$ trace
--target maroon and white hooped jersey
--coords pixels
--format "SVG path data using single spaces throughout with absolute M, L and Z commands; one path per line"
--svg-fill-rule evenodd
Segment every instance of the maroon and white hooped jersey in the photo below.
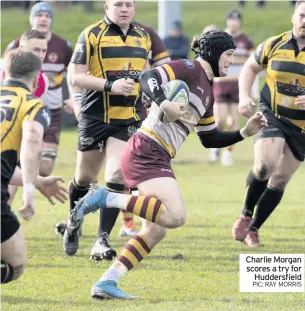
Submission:
M 63 103 L 62 85 L 64 78 L 64 74 L 72 56 L 73 51 L 72 46 L 70 42 L 62 38 L 58 35 L 53 32 L 49 41 L 48 40 L 47 53 L 45 59 L 42 65 L 42 69 L 44 73 L 48 78 L 49 82 L 48 95 L 48 108 L 53 109 L 57 109 L 62 107 Z M 6 51 L 15 49 L 15 48 L 19 47 L 20 39 L 18 39 L 11 42 L 8 46 Z
M 206 73 L 198 61 L 192 61 L 185 59 L 181 60 L 176 60 L 155 68 L 153 71 L 157 75 L 164 85 L 171 80 L 179 79 L 183 81 L 188 85 L 190 93 L 189 100 L 189 105 L 187 109 L 177 121 L 173 122 L 161 122 L 162 111 L 158 105 L 153 102 L 147 118 L 143 122 L 141 128 L 138 130 L 158 143 L 174 158 L 178 150 L 181 146 L 188 135 L 195 129 L 198 135 L 202 135 L 206 133 L 210 133 L 216 130 L 216 125 L 213 111 L 214 97 L 212 89 Z

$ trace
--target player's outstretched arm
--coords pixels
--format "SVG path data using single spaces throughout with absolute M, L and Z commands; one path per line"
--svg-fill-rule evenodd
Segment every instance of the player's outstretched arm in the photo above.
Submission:
M 198 135 L 202 144 L 206 148 L 220 148 L 227 147 L 241 141 L 247 137 L 255 135 L 260 129 L 268 126 L 267 121 L 263 114 L 260 112 L 258 112 L 250 118 L 242 129 L 235 131 L 221 131 L 216 128 L 213 132 L 206 133 L 204 132 L 197 132 L 197 136 Z

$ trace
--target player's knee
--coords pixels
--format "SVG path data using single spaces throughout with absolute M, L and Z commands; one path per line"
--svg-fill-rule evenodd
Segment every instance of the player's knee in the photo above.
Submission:
M 75 176 L 74 177 L 74 183 L 79 186 L 87 186 L 91 183 L 96 180 L 96 173 L 91 172 L 87 171 L 88 172 L 83 171 L 81 172 L 76 172 Z
M 169 226 L 169 228 L 176 228 L 180 227 L 184 225 L 186 221 L 186 214 L 185 212 L 183 213 L 177 214 L 172 216 L 171 218 L 171 222 Z
M 51 173 L 53 169 L 55 160 L 57 156 L 57 151 L 52 149 L 44 149 L 42 153 L 41 164 L 40 163 L 39 174 L 42 176 L 49 176 Z
M 45 177 L 50 176 L 54 166 L 54 162 L 42 160 L 40 164 L 39 171 L 39 175 Z
M 259 180 L 265 180 L 269 177 L 272 170 L 271 168 L 270 168 L 266 165 L 262 163 L 258 164 L 260 165 L 255 165 L 253 169 L 253 170 L 255 177 Z

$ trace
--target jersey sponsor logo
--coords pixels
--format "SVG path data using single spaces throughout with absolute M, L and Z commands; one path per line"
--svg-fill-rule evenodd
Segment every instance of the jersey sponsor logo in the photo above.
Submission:
M 55 63 L 57 60 L 58 59 L 58 55 L 57 54 L 53 52 L 54 53 L 50 53 L 48 57 L 49 61 L 53 63 Z
M 113 71 L 111 70 L 107 71 L 107 76 L 110 77 L 115 77 L 118 79 L 124 78 L 128 78 L 132 79 L 136 82 L 138 82 L 138 79 L 142 72 L 143 71 L 135 70 L 134 70 L 130 62 L 128 63 L 126 63 L 122 70 L 117 70 Z
M 283 90 L 286 94 L 287 95 L 292 96 L 296 96 L 305 95 L 305 87 L 298 85 L 298 79 L 294 79 L 291 83 L 292 84 L 281 83 L 283 82 L 277 82 L 277 88 L 279 92 L 283 92 Z
M 183 62 L 188 68 L 193 69 L 195 66 L 193 62 L 187 59 L 182 59 Z
M 151 78 L 147 81 L 149 82 L 147 82 L 151 92 L 153 92 L 157 90 L 159 90 L 159 88 L 157 80 L 155 78 Z

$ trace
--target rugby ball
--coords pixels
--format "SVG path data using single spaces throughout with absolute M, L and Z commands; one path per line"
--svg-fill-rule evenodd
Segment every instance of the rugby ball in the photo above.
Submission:
M 171 101 L 179 102 L 184 104 L 183 111 L 187 110 L 189 103 L 189 90 L 188 86 L 184 81 L 178 80 L 172 80 L 167 83 L 167 84 L 163 86 L 165 95 L 168 100 Z

